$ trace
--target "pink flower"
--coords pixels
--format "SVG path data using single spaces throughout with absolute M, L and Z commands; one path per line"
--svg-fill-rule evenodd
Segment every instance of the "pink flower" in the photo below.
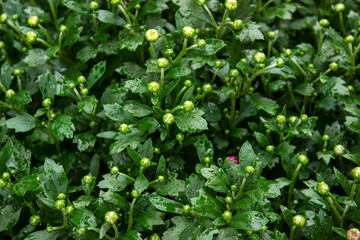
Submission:
M 229 161 L 234 161 L 235 164 L 239 164 L 239 161 L 237 157 L 235 156 L 229 156 L 231 157 L 227 157 L 226 160 Z
M 360 238 L 360 231 L 356 228 L 352 228 L 348 230 L 347 233 L 347 239 L 350 240 L 359 240 Z

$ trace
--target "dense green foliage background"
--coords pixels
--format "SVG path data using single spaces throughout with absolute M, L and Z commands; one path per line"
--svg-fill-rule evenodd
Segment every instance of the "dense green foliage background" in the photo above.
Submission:
M 297 1 L 207 0 L 104 0 L 93 2 L 85 0 L 54 0 L 40 1 L 0 0 L 0 49 L 1 53 L 0 90 L 0 239 L 172 239 L 265 239 L 346 239 L 348 229 L 359 227 L 360 221 L 359 197 L 360 161 L 359 136 L 360 132 L 359 35 L 360 26 L 359 1 L 324 1 L 302 0 Z

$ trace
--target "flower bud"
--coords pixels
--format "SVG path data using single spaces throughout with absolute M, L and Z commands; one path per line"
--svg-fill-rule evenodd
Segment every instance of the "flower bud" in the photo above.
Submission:
M 329 139 L 330 139 L 328 135 L 323 135 L 322 138 L 323 141 L 329 141 Z
M 66 194 L 64 193 L 59 193 L 57 197 L 58 200 L 65 200 L 66 198 Z
M 231 191 L 237 191 L 237 187 L 234 183 L 232 186 L 231 184 Z
M 215 67 L 218 68 L 222 68 L 224 65 L 222 61 L 221 60 L 217 60 L 215 63 Z
M 111 5 L 116 5 L 120 4 L 121 0 L 111 0 Z
M 271 31 L 267 32 L 267 35 L 270 40 L 272 40 L 276 38 L 276 33 L 274 31 Z
M 66 31 L 67 29 L 68 28 L 64 25 L 61 25 L 60 28 L 60 32 L 62 32 L 62 33 Z
M 130 24 L 126 24 L 124 27 L 125 29 L 129 31 L 132 30 L 132 25 Z
M 225 5 L 224 3 L 225 8 L 229 11 L 233 11 L 237 9 L 238 5 L 237 0 L 225 0 Z
M 158 40 L 159 36 L 159 34 L 157 30 L 155 29 L 152 29 L 148 30 L 145 34 L 145 38 L 150 42 L 156 42 L 154 41 Z
M 37 33 L 33 31 L 29 31 L 28 33 L 27 31 L 26 38 L 29 43 L 33 43 L 37 41 L 38 34 Z
M 82 95 L 88 95 L 89 91 L 87 88 L 82 88 L 84 89 L 80 89 L 82 90 L 80 91 Z
M 202 7 L 203 6 L 206 4 L 206 0 L 197 0 L 197 4 Z
M 355 228 L 352 228 L 348 230 L 346 236 L 347 236 L 347 240 L 359 240 L 360 238 L 360 233 L 359 229 Z
M 119 171 L 119 168 L 117 166 L 113 166 L 110 171 L 110 172 L 112 175 L 116 175 Z
M 292 218 L 293 224 L 294 226 L 299 227 L 304 227 L 306 223 L 306 219 L 302 216 L 301 215 L 297 215 Z
M 40 224 L 41 223 L 41 219 L 39 215 L 32 215 L 29 220 L 29 222 L 32 226 L 36 226 Z
M 160 154 L 161 153 L 160 148 L 155 147 L 153 151 L 154 151 L 155 154 Z
M 322 27 L 328 27 L 330 24 L 328 20 L 326 19 L 320 19 L 319 22 Z
M 254 174 L 255 173 L 255 169 L 251 166 L 247 166 L 245 169 L 245 172 L 250 175 Z
M 307 122 L 308 120 L 308 115 L 306 114 L 302 114 L 300 117 L 301 121 L 303 122 Z
M 147 87 L 148 87 L 149 92 L 156 93 L 160 90 L 160 84 L 154 81 L 153 81 L 149 83 Z
M 91 10 L 97 10 L 99 8 L 99 4 L 95 1 L 91 1 L 93 2 L 90 2 L 89 6 Z
M 83 182 L 86 184 L 91 184 L 93 180 L 93 177 L 90 175 L 85 175 L 83 178 Z
M 166 49 L 165 54 L 167 56 L 174 56 L 175 55 L 174 50 L 169 48 L 170 49 Z
M 345 10 L 345 5 L 343 3 L 339 3 L 335 5 L 334 10 L 337 12 L 341 12 Z
M 224 199 L 227 204 L 231 204 L 232 202 L 232 197 L 228 196 L 226 197 L 224 198 L 226 199 Z
M 163 122 L 168 125 L 170 125 L 174 123 L 175 119 L 173 115 L 174 114 L 169 113 L 165 113 L 167 114 L 163 115 Z
M 182 33 L 185 38 L 192 38 L 194 36 L 195 32 L 194 28 L 193 28 L 189 26 L 185 26 L 184 28 L 183 26 Z
M 5 23 L 7 21 L 8 17 L 9 16 L 5 13 L 4 13 L 0 15 L 0 23 Z
M 2 41 L 0 41 L 0 49 L 3 49 L 5 47 L 5 43 Z
M 346 36 L 344 40 L 346 44 L 347 43 L 353 43 L 355 39 L 354 38 L 352 35 L 347 35 L 349 36 Z
M 44 99 L 42 102 L 43 107 L 47 108 L 51 106 L 52 103 L 50 98 L 46 98 L 48 99 Z
M 179 142 L 182 142 L 184 139 L 184 135 L 182 133 L 178 133 L 176 136 L 176 140 Z
M 235 77 L 239 76 L 240 73 L 239 72 L 237 69 L 231 69 L 230 71 L 230 75 L 231 77 Z
M 141 5 L 140 4 L 136 4 L 134 7 L 135 10 L 139 10 L 141 7 Z
M 205 163 L 210 163 L 211 162 L 211 158 L 209 157 L 205 157 L 204 160 Z
M 193 86 L 192 85 L 192 84 L 191 80 L 185 80 L 184 82 L 184 86 L 189 87 Z
M 275 148 L 273 147 L 275 146 L 269 145 L 266 147 L 266 151 L 270 153 L 273 153 Z
M 206 41 L 203 39 L 198 39 L 198 43 L 197 44 L 200 49 L 201 49 L 205 48 L 206 44 Z
M 166 68 L 168 66 L 169 62 L 166 58 L 161 58 L 157 59 L 157 64 L 159 68 Z
M 289 119 L 290 124 L 293 124 L 298 121 L 298 118 L 295 116 L 291 116 Z
M 333 62 L 329 64 L 329 69 L 330 67 L 331 71 L 335 71 L 334 72 L 338 70 L 338 64 L 335 62 Z
M 151 163 L 150 159 L 146 158 L 142 158 L 140 162 L 141 167 L 146 168 L 148 168 L 151 164 Z
M 351 174 L 354 179 L 360 179 L 360 167 L 356 167 L 352 169 Z
M 223 219 L 227 221 L 230 221 L 232 218 L 232 213 L 229 211 L 225 211 L 222 215 Z
M 202 86 L 202 89 L 204 93 L 210 93 L 212 91 L 212 87 L 211 84 L 206 84 Z
M 194 103 L 191 101 L 185 101 L 183 104 L 183 109 L 187 112 L 191 112 L 194 108 Z
M 286 57 L 290 57 L 292 53 L 293 52 L 289 49 L 285 49 L 284 52 L 284 56 Z
M 243 27 L 243 21 L 239 19 L 238 19 L 234 20 L 234 21 L 232 25 L 232 27 L 236 30 L 241 30 Z
M 131 195 L 133 198 L 137 198 L 141 195 L 140 194 L 137 190 L 133 189 L 135 190 L 132 190 Z
M 286 121 L 286 117 L 283 115 L 278 115 L 276 118 L 276 122 L 279 124 L 284 124 Z
M 236 164 L 239 164 L 239 161 L 237 157 L 235 156 L 232 156 L 228 157 L 224 160 L 227 161 L 232 161 Z
M 119 130 L 122 134 L 126 134 L 130 132 L 130 129 L 128 125 L 124 123 L 120 125 Z
M 85 76 L 79 76 L 77 79 L 78 82 L 84 84 L 82 83 L 86 83 L 86 79 Z
M 165 181 L 165 177 L 161 175 L 159 175 L 157 179 L 159 183 L 160 182 L 161 183 Z
M 74 208 L 74 207 L 70 205 L 71 206 L 67 206 L 65 210 L 66 214 L 70 215 L 71 214 L 73 213 L 75 209 Z
M 0 180 L 0 189 L 3 189 L 7 186 L 7 182 L 5 180 L 1 179 Z
M 305 155 L 299 155 L 298 158 L 299 163 L 301 163 L 303 165 L 307 165 L 309 161 L 308 157 Z
M 345 154 L 345 150 L 346 150 L 344 146 L 342 145 L 336 145 L 335 147 L 334 145 L 333 151 L 336 156 L 341 156 Z
M 37 16 L 31 16 L 28 20 L 28 25 L 31 27 L 36 27 L 38 25 L 39 21 L 39 17 Z
M 347 87 L 350 92 L 354 92 L 355 90 L 353 86 L 352 85 L 348 85 Z
M 328 185 L 324 182 L 319 182 L 317 185 L 317 190 L 319 194 L 325 196 L 329 194 L 330 193 L 330 189 Z
M 117 222 L 119 218 L 117 213 L 114 211 L 108 211 L 110 212 L 106 212 L 105 217 L 105 221 L 110 224 L 112 225 L 116 223 Z
M 81 236 L 85 235 L 86 233 L 86 229 L 84 228 L 76 228 L 76 233 L 80 235 Z
M 277 67 L 281 68 L 284 67 L 285 63 L 283 59 L 282 58 L 278 58 L 277 61 Z
M 259 52 L 254 55 L 254 59 L 256 62 L 257 63 L 261 63 L 265 62 L 266 58 L 265 54 L 261 52 Z
M 54 205 L 54 207 L 58 210 L 63 210 L 61 209 L 65 208 L 66 203 L 65 202 L 64 200 L 57 200 Z
M 6 91 L 6 98 L 10 99 L 15 95 L 15 91 L 12 89 L 10 89 Z
M 191 208 L 189 205 L 184 205 L 183 208 L 184 213 L 187 214 L 190 212 Z
M 50 225 L 48 225 L 46 229 L 47 232 L 49 233 L 53 232 L 53 227 Z

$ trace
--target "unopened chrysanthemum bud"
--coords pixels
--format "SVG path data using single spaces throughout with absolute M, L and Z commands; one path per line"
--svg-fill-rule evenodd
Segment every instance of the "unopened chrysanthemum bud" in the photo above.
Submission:
M 345 10 L 345 5 L 343 3 L 339 3 L 335 5 L 334 10 L 337 12 L 341 12 Z
M 284 67 L 285 63 L 283 59 L 282 58 L 278 58 L 277 61 L 277 67 L 281 68 Z
M 204 6 L 206 4 L 206 0 L 197 0 L 197 4 L 200 6 Z
M 124 123 L 120 125 L 119 130 L 122 134 L 125 134 L 130 132 L 130 127 L 126 124 Z
M 116 175 L 119 171 L 119 168 L 117 166 L 113 166 L 110 171 L 110 172 L 112 175 Z
M 140 194 L 137 190 L 133 189 L 131 193 L 131 195 L 133 198 L 137 198 L 141 195 Z
M 328 20 L 326 19 L 320 19 L 319 22 L 322 27 L 328 27 L 330 24 Z
M 165 55 L 170 57 L 175 55 L 174 50 L 170 48 L 168 48 L 167 50 L 166 48 Z
M 298 161 L 303 165 L 307 165 L 309 161 L 308 157 L 305 155 L 299 155 L 298 157 Z
M 355 39 L 354 38 L 352 35 L 347 35 L 349 36 L 346 36 L 344 40 L 346 44 L 347 43 L 353 43 Z
M 29 31 L 28 33 L 27 31 L 26 38 L 29 43 L 33 43 L 37 41 L 38 34 L 37 33 L 33 31 Z
M 147 87 L 148 87 L 148 90 L 153 93 L 157 93 L 160 89 L 160 84 L 158 82 L 152 81 L 154 82 L 150 82 Z
M 346 150 L 344 146 L 342 145 L 335 145 L 333 149 L 334 154 L 337 156 L 341 156 L 345 154 L 345 150 Z
M 197 44 L 200 49 L 201 49 L 205 48 L 206 44 L 206 41 L 203 39 L 198 39 L 198 43 Z
M 85 175 L 83 178 L 83 182 L 86 184 L 91 184 L 93 180 L 93 177 L 90 175 Z
M 187 112 L 191 112 L 194 108 L 194 103 L 191 101 L 185 101 L 183 104 L 183 109 Z
M 142 158 L 140 162 L 141 167 L 148 168 L 151 164 L 151 163 L 150 159 L 146 158 Z
M 289 49 L 285 49 L 284 52 L 284 56 L 286 57 L 290 57 L 292 53 L 293 52 Z
M 159 34 L 157 30 L 155 29 L 152 29 L 148 30 L 145 34 L 145 38 L 150 42 L 156 42 L 154 41 L 158 40 L 159 36 Z
M 120 4 L 121 0 L 111 0 L 111 5 L 116 5 Z
M 224 3 L 225 8 L 229 11 L 233 11 L 237 9 L 238 5 L 237 0 L 225 0 L 225 5 Z
M 192 84 L 191 80 L 185 80 L 184 82 L 184 86 L 189 87 L 193 86 L 192 85 Z
M 307 122 L 308 120 L 308 115 L 306 114 L 302 114 L 300 117 L 301 121 L 303 122 Z
M 329 141 L 330 137 L 327 135 L 323 135 L 322 138 L 323 141 Z
M 10 89 L 6 91 L 6 96 L 9 100 L 10 99 L 15 95 L 15 91 L 12 89 Z
M 190 212 L 191 208 L 189 205 L 184 205 L 183 208 L 184 213 L 186 214 Z
M 174 114 L 169 113 L 165 113 L 167 114 L 163 115 L 163 122 L 168 125 L 170 125 L 174 123 L 175 119 L 173 115 Z
M 185 26 L 184 28 L 183 26 L 182 33 L 185 38 L 191 38 L 193 37 L 195 33 L 195 29 L 189 26 Z
M 67 29 L 68 28 L 64 25 L 61 25 L 60 28 L 60 32 L 62 32 L 62 33 L 66 31 Z
M 8 18 L 8 14 L 4 13 L 0 15 L 0 23 L 5 23 L 6 22 Z
M 329 69 L 330 67 L 331 71 L 335 71 L 334 72 L 338 70 L 338 64 L 335 62 L 333 62 L 329 64 Z
M 251 166 L 247 166 L 245 169 L 245 172 L 250 175 L 254 173 L 255 173 L 255 169 Z
M 224 199 L 226 203 L 231 204 L 233 199 L 231 198 L 233 197 L 228 196 L 226 197 L 224 198 L 226 199 Z
M 82 88 L 84 89 L 81 89 L 80 93 L 83 95 L 88 95 L 89 91 L 87 88 Z
M 254 59 L 256 62 L 257 63 L 261 63 L 265 62 L 266 58 L 265 54 L 261 52 L 259 52 L 254 55 Z
M 78 82 L 84 84 L 82 83 L 86 83 L 86 79 L 85 76 L 79 76 L 77 79 Z
M 222 68 L 224 66 L 223 61 L 219 60 L 218 59 L 215 63 L 215 67 L 218 68 Z
M 157 59 L 157 64 L 159 68 L 166 68 L 168 66 L 169 62 L 166 58 L 161 58 Z
M 97 10 L 99 8 L 99 4 L 95 1 L 91 1 L 93 2 L 90 2 L 89 6 L 91 10 Z
M 160 234 L 155 233 L 153 234 L 149 237 L 149 240 L 161 240 L 160 236 L 158 235 Z
M 235 77 L 239 76 L 240 73 L 239 72 L 237 69 L 231 69 L 230 71 L 230 75 L 231 77 Z
M 66 204 L 64 200 L 57 200 L 54 205 L 57 210 L 62 210 L 65 206 Z
M 284 124 L 286 121 L 286 117 L 283 115 L 278 115 L 276 118 L 276 122 L 279 124 Z
M 267 35 L 270 40 L 272 40 L 276 38 L 276 33 L 274 31 L 271 31 L 267 32 Z
M 28 25 L 31 27 L 36 27 L 38 25 L 39 21 L 39 17 L 37 16 L 31 16 L 28 20 Z
M 230 221 L 232 218 L 232 213 L 229 211 L 225 211 L 222 215 L 223 219 L 227 221 Z
M 159 175 L 157 179 L 158 183 L 159 181 L 160 183 L 165 181 L 165 177 L 161 175 Z
M 241 30 L 243 27 L 243 21 L 239 19 L 238 19 L 234 20 L 234 21 L 232 25 L 232 27 L 236 30 Z
M 211 84 L 207 84 L 203 85 L 202 89 L 204 93 L 210 93 L 212 91 L 212 87 Z
M 70 215 L 71 214 L 73 213 L 75 209 L 74 208 L 74 207 L 70 205 L 71 206 L 67 206 L 65 209 L 66 214 Z
M 48 99 L 44 99 L 42 102 L 43 107 L 47 108 L 51 106 L 52 103 L 50 98 L 46 98 Z
M 86 229 L 84 228 L 76 228 L 76 233 L 80 235 L 81 236 L 85 235 L 86 233 Z
M 34 226 L 36 226 L 40 224 L 41 223 L 41 219 L 39 215 L 32 215 L 29 220 L 29 223 Z
M 266 151 L 270 153 L 273 153 L 275 148 L 273 147 L 275 146 L 269 145 L 266 147 Z
M 360 167 L 356 167 L 352 169 L 351 174 L 354 179 L 360 179 Z
M 325 196 L 329 194 L 330 193 L 330 189 L 328 185 L 324 182 L 319 182 L 317 185 L 317 190 L 319 194 Z
M 110 212 L 106 212 L 105 217 L 105 221 L 110 224 L 112 225 L 116 223 L 117 222 L 119 218 L 118 214 L 114 211 L 108 211 Z
M 293 225 L 297 227 L 304 227 L 306 223 L 306 219 L 301 215 L 297 215 L 293 217 L 292 222 L 293 220 Z
M 57 197 L 58 200 L 65 200 L 66 198 L 66 194 L 64 193 L 59 193 Z

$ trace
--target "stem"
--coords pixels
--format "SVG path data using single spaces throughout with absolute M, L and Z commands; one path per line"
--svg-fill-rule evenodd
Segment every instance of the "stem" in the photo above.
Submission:
M 149 49 L 151 58 L 154 59 L 155 58 L 154 55 L 154 51 L 153 42 L 150 42 L 150 48 Z
M 42 39 L 41 38 L 37 38 L 38 43 L 39 42 L 48 48 L 49 48 L 53 47 L 48 43 Z
M 273 2 L 273 0 L 270 0 L 268 1 L 263 5 L 261 10 L 266 9 L 267 6 Z
M 221 38 L 221 37 L 223 33 L 226 19 L 228 15 L 228 11 L 226 8 L 223 16 L 221 25 L 219 29 L 218 30 L 216 38 Z
M 265 71 L 269 69 L 273 68 L 277 66 L 276 62 L 275 64 L 270 65 L 262 69 L 257 72 L 256 72 L 253 74 L 252 75 L 247 81 L 247 82 L 251 83 L 256 77 Z
M 94 231 L 100 234 L 100 230 L 97 228 L 93 227 L 89 227 L 86 229 Z M 105 234 L 104 237 L 109 240 L 113 240 L 114 239 L 109 236 L 110 235 Z
M 331 196 L 327 197 L 327 199 L 335 215 L 339 222 L 339 227 L 340 225 L 341 229 L 343 224 L 342 219 L 337 209 L 336 210 L 336 206 L 335 206 L 333 201 L 331 197 L 329 197 Z
M 56 149 L 58 154 L 60 157 L 61 159 L 61 152 L 59 143 L 59 139 L 56 136 L 52 131 L 50 121 L 50 108 L 48 108 L 47 115 L 48 119 L 48 123 L 47 123 L 46 127 L 48 130 L 51 136 L 54 140 L 56 145 Z
M 306 83 L 307 81 L 307 77 L 308 77 L 306 72 L 304 70 L 299 64 L 292 56 L 291 59 L 292 61 L 300 71 L 305 77 Z
M 60 32 L 58 42 L 59 51 L 61 51 L 61 46 L 62 48 L 61 43 L 62 45 L 62 40 L 63 32 Z
M 350 200 L 353 200 L 354 195 L 356 187 L 357 180 L 356 178 L 353 182 L 350 195 Z M 342 219 L 344 218 L 346 214 L 349 209 L 349 205 L 346 205 L 342 215 Z
M 129 218 L 127 231 L 130 231 L 132 227 L 133 221 L 133 211 L 136 200 L 136 198 L 133 198 L 130 208 L 129 213 Z
M 179 100 L 181 95 L 187 90 L 187 87 L 185 86 L 177 93 L 174 103 L 175 107 L 176 106 Z
M 124 177 L 129 179 L 130 180 L 134 182 L 137 180 L 128 175 L 120 172 L 118 174 Z
M 180 60 L 186 52 L 187 50 L 187 46 L 188 40 L 189 39 L 185 38 L 183 43 L 183 47 L 181 51 L 177 57 L 175 59 L 173 63 L 173 66 L 175 66 Z
M 290 208 L 292 200 L 293 191 L 296 179 L 300 169 L 301 169 L 302 164 L 300 163 L 299 163 L 293 174 L 291 181 L 290 187 L 289 188 L 288 203 L 288 207 Z
M 67 219 L 67 216 L 65 212 L 63 212 L 63 226 L 64 228 L 68 228 L 69 227 Z
M 268 44 L 268 48 L 267 57 L 270 58 L 272 45 L 272 40 L 269 40 Z
M 212 85 L 218 73 L 219 69 L 217 68 L 215 71 L 213 76 L 211 80 L 211 83 Z
M 51 43 L 51 44 L 55 44 L 55 43 L 52 37 L 51 36 L 43 26 L 39 23 L 38 25 L 41 30 L 46 37 Z
M 289 240 L 293 240 L 296 227 L 297 226 L 293 226 L 291 229 L 290 236 Z
M 358 46 L 357 46 L 352 54 L 352 58 L 353 56 L 354 58 L 360 49 L 360 42 Z
M 212 22 L 213 27 L 218 31 L 219 29 L 219 27 L 218 27 L 216 22 L 213 16 L 213 15 L 209 9 L 206 5 L 205 3 L 203 6 L 204 9 L 208 14 Z
M 59 30 L 59 25 L 57 15 L 54 7 L 53 4 L 52 0 L 48 0 L 49 6 L 53 16 L 55 26 L 57 30 L 58 32 Z
M 343 17 L 342 12 L 339 12 L 339 17 L 341 30 L 344 36 L 346 33 L 344 25 Z
M 178 110 L 183 108 L 183 106 L 181 105 L 179 105 L 177 106 L 171 110 L 170 109 L 170 113 L 172 113 Z
M 119 235 L 119 232 L 117 226 L 114 224 L 112 224 L 113 230 L 114 228 L 115 235 L 115 239 L 118 239 Z
M 296 108 L 299 113 L 300 111 L 300 109 L 295 99 L 292 89 L 292 84 L 289 80 L 287 83 L 288 90 L 293 103 Z
M 8 20 L 7 23 L 7 24 L 15 30 L 20 36 L 24 42 L 28 47 L 28 48 L 32 49 L 33 48 L 31 44 L 27 41 L 25 37 L 17 26 L 15 26 L 12 22 Z
M 161 92 L 163 88 L 164 84 L 164 79 L 165 69 L 163 68 L 161 68 L 161 72 L 160 85 L 159 92 Z M 160 109 L 161 107 L 162 101 L 163 100 L 159 99 L 157 105 Z
M 95 32 L 95 35 L 98 35 L 99 30 L 96 18 L 95 16 L 92 16 L 92 19 Z
M 13 107 L 0 100 L 0 105 L 2 105 L 7 108 L 12 109 L 13 109 Z
M 320 51 L 323 43 L 324 35 L 323 31 L 321 30 L 319 41 L 317 52 L 318 55 Z
M 126 21 L 130 24 L 131 24 L 131 21 L 129 16 L 126 11 L 120 3 L 118 6 L 118 7 L 122 13 L 125 17 Z
M 261 12 L 262 8 L 262 0 L 257 0 L 257 11 L 258 13 Z
M 239 200 L 241 198 L 243 190 L 244 190 L 246 181 L 247 181 L 247 176 L 243 178 L 239 191 L 236 196 L 233 202 L 235 202 Z
M 230 128 L 233 129 L 235 128 L 235 116 L 236 102 L 236 98 L 234 94 L 232 94 L 231 97 L 231 104 L 230 119 L 229 118 L 230 124 Z
M 0 87 L 6 96 L 6 94 L 7 91 L 4 85 L 0 82 Z
M 22 86 L 21 79 L 18 75 L 17 77 L 17 82 L 19 91 L 23 90 L 22 89 Z
M 83 100 L 82 99 L 82 97 L 79 93 L 76 87 L 73 89 L 73 90 L 76 95 L 77 96 L 79 101 Z

